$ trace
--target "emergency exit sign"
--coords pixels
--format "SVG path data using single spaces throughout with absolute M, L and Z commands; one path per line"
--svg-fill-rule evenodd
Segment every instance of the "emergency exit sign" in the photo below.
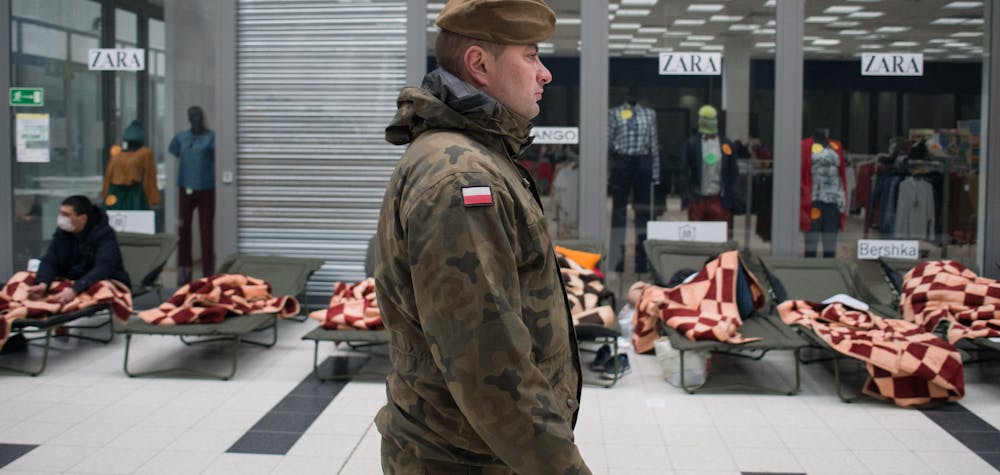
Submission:
M 42 88 L 9 88 L 9 106 L 18 106 L 39 107 L 44 105 L 44 92 Z

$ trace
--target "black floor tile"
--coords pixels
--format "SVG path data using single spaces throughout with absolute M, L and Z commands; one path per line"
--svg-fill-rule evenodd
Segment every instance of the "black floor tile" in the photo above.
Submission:
M 951 433 L 954 437 L 975 452 L 993 452 L 1000 451 L 1000 432 L 994 431 L 990 432 L 978 431 L 956 431 Z
M 988 463 L 995 469 L 1000 470 L 1000 450 L 995 452 L 983 452 L 977 454 Z
M 334 397 L 316 396 L 306 396 L 290 394 L 277 404 L 271 411 L 303 413 L 319 415 L 329 404 Z
M 962 413 L 958 412 L 939 412 L 935 413 L 926 413 L 928 417 L 948 432 L 963 431 L 974 431 L 995 432 L 998 430 L 976 415 L 969 412 Z
M 301 433 L 305 432 L 315 419 L 318 417 L 319 413 L 309 414 L 290 412 L 277 412 L 273 410 L 258 421 L 251 429 L 251 431 L 265 431 L 296 432 Z
M 34 449 L 37 445 L 8 444 L 4 443 L 0 443 L 0 467 L 3 467 L 20 457 Z
M 266 454 L 282 455 L 286 454 L 302 435 L 302 432 L 275 432 L 269 431 L 251 430 L 245 434 L 232 446 L 226 452 L 233 453 Z

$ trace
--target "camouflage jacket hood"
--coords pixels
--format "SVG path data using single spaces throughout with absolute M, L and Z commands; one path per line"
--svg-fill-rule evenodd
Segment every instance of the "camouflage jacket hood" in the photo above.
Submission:
M 422 87 L 403 87 L 397 100 L 397 112 L 385 133 L 386 140 L 396 146 L 410 143 L 425 131 L 437 129 L 450 129 L 464 133 L 480 143 L 495 151 L 501 151 L 511 159 L 517 158 L 523 150 L 529 146 L 533 139 L 529 134 L 532 125 L 528 120 L 510 111 L 488 95 L 443 69 L 438 68 L 425 76 Z

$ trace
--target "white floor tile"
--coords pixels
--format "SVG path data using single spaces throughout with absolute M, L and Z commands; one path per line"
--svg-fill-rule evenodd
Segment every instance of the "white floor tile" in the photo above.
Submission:
M 890 431 L 893 436 L 907 449 L 916 452 L 927 450 L 938 451 L 965 451 L 968 449 L 950 434 L 937 427 L 934 427 L 926 430 L 907 430 L 899 429 Z
M 166 450 L 161 452 L 141 466 L 135 473 L 146 475 L 161 475 L 190 474 L 199 473 L 208 467 L 219 455 L 218 453 L 203 452 L 180 450 Z
M 276 466 L 272 472 L 273 474 L 290 475 L 324 475 L 337 473 L 345 463 L 344 459 L 333 457 L 309 457 L 293 456 L 289 455 L 282 458 L 281 462 Z
M 133 473 L 157 454 L 157 450 L 126 448 L 119 448 L 107 447 L 98 450 L 71 468 L 70 472 L 95 473 L 107 473 L 124 474 Z
M 965 475 L 978 475 L 995 474 L 1000 473 L 976 454 L 968 451 L 941 451 L 927 450 L 917 452 L 918 457 L 927 465 L 929 469 L 938 473 L 959 473 Z
M 191 428 L 198 424 L 209 415 L 214 412 L 208 408 L 188 408 L 166 407 L 159 407 L 154 409 L 148 414 L 140 420 L 139 425 L 162 426 L 166 426 L 186 428 Z M 222 427 L 227 429 L 230 427 Z
M 837 436 L 829 429 L 806 428 L 802 429 L 786 428 L 781 428 L 777 430 L 778 435 L 786 447 L 794 449 L 809 449 L 821 447 L 825 450 L 846 450 L 847 446 L 843 444 Z
M 796 473 L 802 472 L 802 468 L 795 458 L 791 451 L 786 449 L 743 448 L 739 447 L 731 447 L 730 453 L 738 469 L 744 472 L 773 472 Z
M 353 457 L 347 461 L 339 473 L 355 475 L 383 475 L 380 458 L 365 458 Z
M 45 422 L 66 423 L 75 424 L 87 419 L 95 413 L 107 406 L 88 405 L 65 403 L 50 405 L 44 409 L 30 415 L 27 420 L 39 422 Z
M 669 452 L 671 466 L 676 470 L 713 470 L 717 471 L 730 470 L 735 470 L 738 468 L 727 449 L 723 448 L 683 447 L 670 447 Z
M 832 450 L 813 447 L 811 448 L 804 448 L 790 449 L 795 458 L 804 471 L 809 474 L 820 473 L 830 473 L 853 474 L 871 473 L 867 467 L 849 450 Z
M 853 450 L 873 450 L 896 451 L 905 450 L 905 447 L 897 440 L 893 437 L 889 431 L 879 428 L 853 428 L 838 427 L 833 429 L 833 431 L 847 448 Z
M 240 454 L 224 453 L 216 458 L 202 473 L 216 475 L 230 475 L 235 474 L 245 475 L 269 474 L 282 461 L 282 456 L 272 455 Z
M 581 455 L 588 466 L 607 467 L 607 457 L 604 446 L 603 444 L 582 444 L 578 443 L 577 445 Z
M 724 427 L 719 429 L 726 445 L 731 448 L 735 447 L 752 448 L 768 448 L 777 449 L 786 447 L 778 435 L 777 431 L 766 426 L 756 428 L 734 427 Z
M 224 452 L 236 442 L 246 431 L 230 429 L 231 430 L 212 429 L 193 428 L 186 429 L 164 448 L 170 451 L 207 452 L 218 454 Z
M 627 424 L 609 423 L 604 425 L 603 439 L 606 444 L 622 445 L 626 444 L 663 446 L 664 443 L 659 426 L 654 424 Z
M 112 441 L 129 430 L 132 426 L 116 424 L 101 424 L 87 421 L 76 425 L 49 441 L 49 443 L 57 445 L 68 445 L 86 447 L 94 447 L 98 448 L 107 446 Z
M 853 452 L 864 465 L 872 472 L 876 474 L 917 474 L 934 473 L 925 463 L 922 459 L 912 452 L 904 450 L 854 450 Z
M 32 444 L 43 444 L 57 437 L 74 426 L 71 423 L 30 421 L 22 421 L 11 426 L 10 430 L 0 434 L 0 442 L 9 443 Z
M 621 445 L 616 445 L 606 444 L 605 447 L 608 469 L 615 469 L 629 468 L 638 469 L 648 469 L 661 468 L 668 469 L 672 466 L 667 449 L 663 447 L 649 446 Z
M 287 455 L 301 457 L 324 457 L 335 458 L 345 460 L 354 452 L 356 447 L 361 443 L 361 438 L 354 436 L 349 436 L 307 433 L 302 435 L 290 450 Z
M 374 414 L 368 415 L 357 415 L 328 414 L 324 412 L 313 423 L 306 432 L 309 433 L 327 434 L 338 435 L 363 435 L 373 424 Z
M 661 433 L 667 447 L 693 447 L 712 448 L 716 447 L 725 448 L 725 441 L 718 429 L 711 425 L 706 424 L 701 426 L 683 426 L 665 427 L 661 426 Z
M 187 430 L 182 427 L 172 427 L 145 425 L 133 427 L 116 438 L 107 444 L 108 447 L 159 450 L 170 445 Z

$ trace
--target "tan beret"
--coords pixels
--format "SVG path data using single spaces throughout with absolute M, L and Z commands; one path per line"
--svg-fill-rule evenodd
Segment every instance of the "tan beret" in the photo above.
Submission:
M 436 25 L 442 29 L 473 38 L 500 44 L 536 44 L 550 37 L 555 28 L 555 12 L 542 0 L 449 0 L 436 20 Z

